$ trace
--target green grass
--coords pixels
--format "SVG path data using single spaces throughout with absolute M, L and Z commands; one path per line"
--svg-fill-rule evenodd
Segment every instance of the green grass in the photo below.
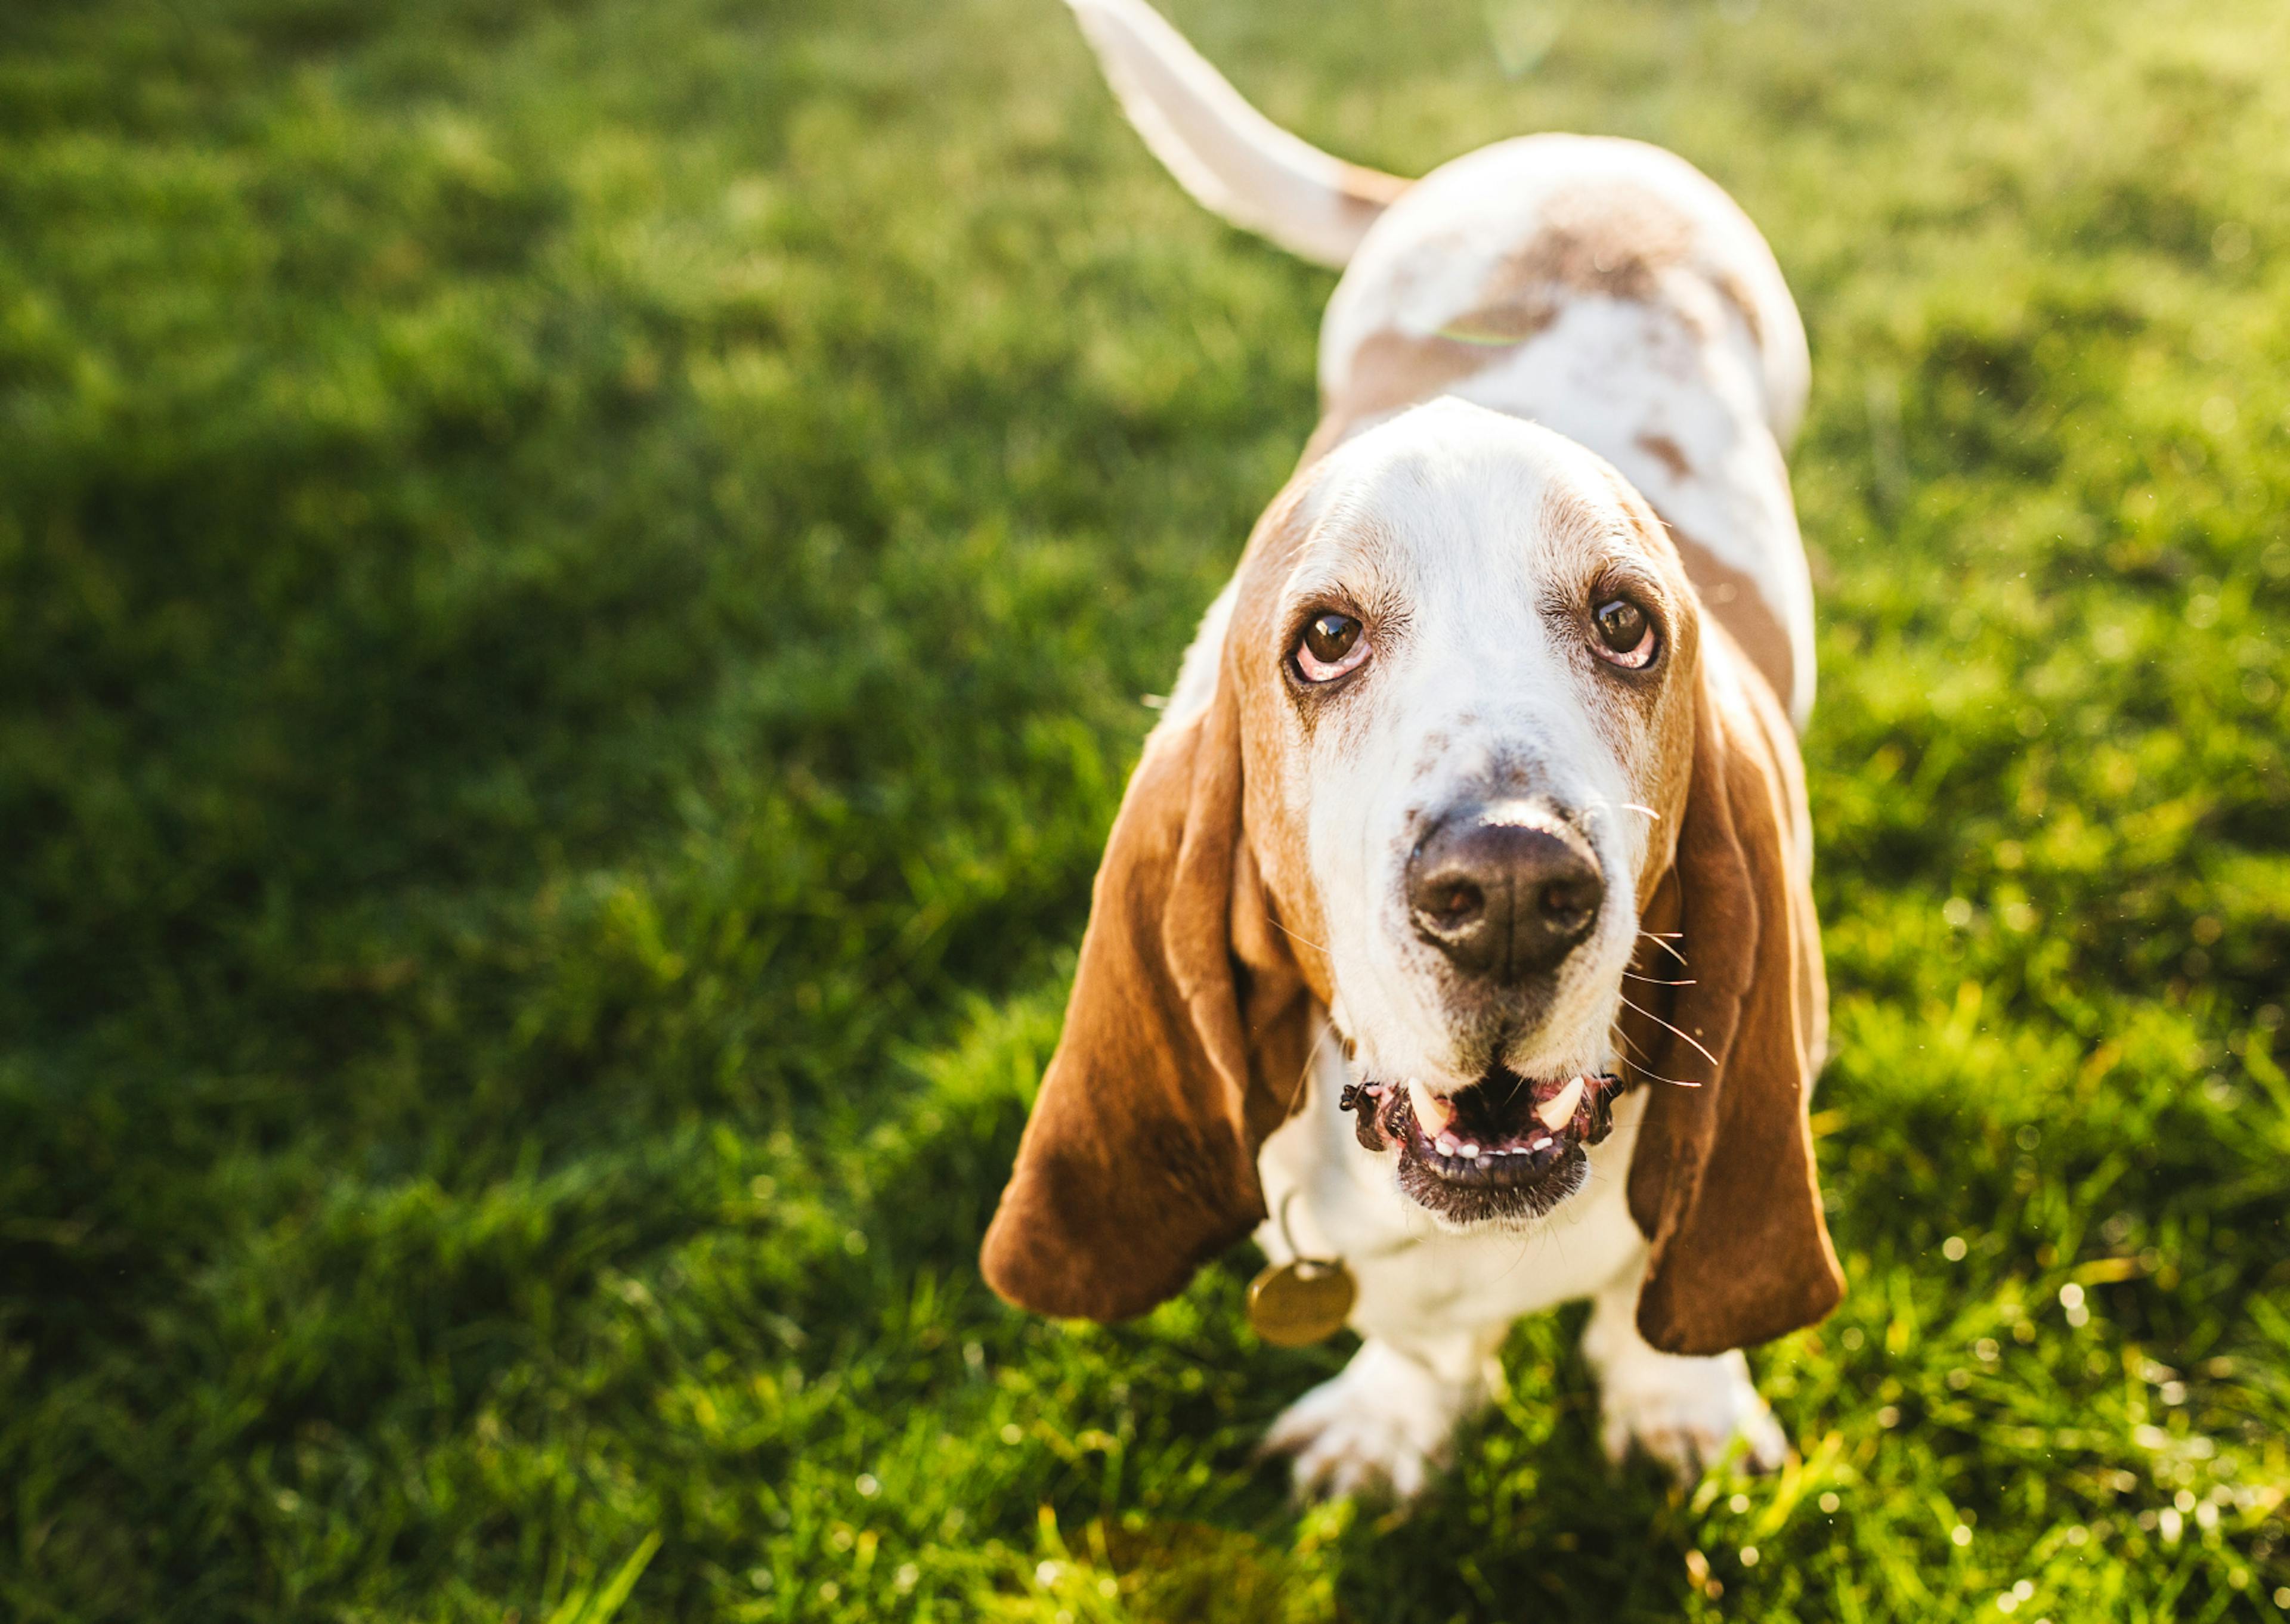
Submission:
M 1252 1438 L 1348 1349 L 1270 1350 L 1241 1324 L 1237 1255 L 1142 1324 L 1098 1331 L 1017 1316 L 980 1285 L 973 1251 L 1058 1020 L 1099 842 L 1179 649 L 1311 425 L 1313 332 L 1331 281 L 1203 217 L 1143 155 L 1053 0 L 18 0 L 0 26 L 0 1616 L 46 1620 L 1165 1619 L 1991 1620 L 2267 1620 L 2290 1612 L 2290 1093 L 2278 1035 L 2290 967 L 2290 15 L 2271 0 L 1699 3 L 1181 4 L 1177 17 L 1271 114 L 1343 153 L 1412 172 L 1497 136 L 1552 126 L 1646 136 L 1709 169 L 1766 228 L 1808 315 L 1817 389 L 1794 468 L 1822 603 L 1822 696 L 1808 747 L 1837 1026 L 1818 1126 L 1853 1293 L 1831 1322 L 1754 1356 L 1804 1464 L 1687 1496 L 1599 1463 L 1576 1308 L 1518 1329 L 1505 1395 L 1412 1523 L 1366 1505 L 1294 1511 Z

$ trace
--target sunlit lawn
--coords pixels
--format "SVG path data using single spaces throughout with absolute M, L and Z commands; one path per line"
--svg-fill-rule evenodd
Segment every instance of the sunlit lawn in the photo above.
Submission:
M 1273 115 L 1344 154 L 1410 172 L 1504 133 L 1563 127 L 1645 136 L 1702 164 L 1766 227 L 1808 316 L 1817 389 L 1794 468 L 1822 604 L 1822 695 L 1808 746 L 1837 1028 L 1816 1127 L 1854 1292 L 1833 1320 L 1754 1356 L 1803 1463 L 1677 1497 L 1649 1467 L 1605 1468 L 1572 1310 L 1519 1329 L 1504 1396 L 1412 1522 L 1372 1507 L 1294 1510 L 1253 1438 L 1349 1349 L 1270 1350 L 1241 1324 L 1237 1255 L 1146 1322 L 1103 1332 L 1013 1315 L 979 1284 L 973 1251 L 1057 1023 L 1099 843 L 1177 652 L 1312 423 L 1311 342 L 1331 280 L 1207 220 L 1143 154 L 1054 0 L 21 0 L 0 21 L 0 1616 L 46 1620 L 602 1618 L 633 1618 L 2199 1620 L 2290 1613 L 2290 1092 L 2277 1052 L 2290 957 L 2290 12 L 2267 0 L 1921 4 L 1186 0 L 1178 20 Z

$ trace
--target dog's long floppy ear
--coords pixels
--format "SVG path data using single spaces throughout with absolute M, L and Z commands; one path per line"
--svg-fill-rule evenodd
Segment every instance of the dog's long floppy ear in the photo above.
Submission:
M 1140 1314 L 1183 1289 L 1197 1266 L 1264 1218 L 1255 1152 L 1291 1105 L 1309 1045 L 1309 994 L 1277 929 L 1243 830 L 1239 713 L 1225 673 L 1217 697 L 1199 716 L 1166 727 L 1151 740 L 1124 797 L 1098 876 L 1065 1024 L 982 1249 L 981 1269 L 993 1290 L 1014 1305 L 1054 1316 L 1112 1321 Z
M 1659 950 L 1638 960 L 1647 976 L 1692 983 L 1676 988 L 1666 1025 L 1638 1020 L 1626 1029 L 1658 1074 L 1629 1170 L 1629 1203 L 1653 1252 L 1637 1310 L 1640 1333 L 1663 1351 L 1701 1356 L 1763 1341 L 1821 1320 L 1841 1298 L 1844 1282 L 1824 1221 L 1806 1112 L 1825 1028 L 1825 986 L 1799 819 L 1801 781 L 1794 736 L 1773 698 L 1721 639 L 1706 636 L 1689 788 L 1674 863 L 1645 911 L 1651 931 L 1671 932 L 1685 964 Z

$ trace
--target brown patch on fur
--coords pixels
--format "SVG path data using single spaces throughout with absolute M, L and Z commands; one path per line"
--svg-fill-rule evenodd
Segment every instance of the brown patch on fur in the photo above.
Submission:
M 1309 503 L 1313 482 L 1296 476 L 1272 501 L 1252 532 L 1237 571 L 1236 599 L 1218 675 L 1219 699 L 1234 706 L 1239 739 L 1241 816 L 1268 908 L 1289 933 L 1286 948 L 1309 987 L 1324 1006 L 1333 1002 L 1333 971 L 1320 944 L 1325 940 L 1325 923 L 1309 866 L 1307 831 L 1295 813 L 1286 770 L 1294 759 L 1300 722 L 1278 669 L 1281 628 L 1275 623 L 1283 583 L 1289 578 L 1312 533 Z M 1369 533 L 1361 543 L 1371 550 L 1386 539 Z
M 1309 865 L 1308 835 L 1301 812 L 1303 788 L 1300 774 L 1308 726 L 1278 671 L 1282 628 L 1277 621 L 1283 584 L 1291 576 L 1312 532 L 1302 512 L 1310 481 L 1299 477 L 1275 502 L 1252 535 L 1238 570 L 1238 584 L 1219 682 L 1220 692 L 1233 695 L 1241 736 L 1244 820 L 1270 905 L 1296 939 L 1289 944 L 1305 980 L 1324 1006 L 1333 1002 L 1333 968 L 1321 947 L 1327 929 Z M 1371 550 L 1381 540 L 1370 532 L 1360 540 Z
M 1794 691 L 1795 652 L 1784 622 L 1770 604 L 1755 577 L 1730 564 L 1691 535 L 1670 524 L 1669 531 L 1688 576 L 1711 617 L 1725 628 L 1752 665 L 1784 701 Z
M 1817 923 L 1798 859 L 1800 780 L 1794 736 L 1773 697 L 1744 669 L 1722 633 L 1707 646 L 1695 691 L 1692 769 L 1674 860 L 1645 910 L 1645 929 L 1678 932 L 1689 986 L 1639 989 L 1671 996 L 1654 1011 L 1691 1041 L 1649 1017 L 1625 1012 L 1626 1050 L 1649 1059 L 1651 1098 L 1628 1179 L 1630 1210 L 1654 1250 L 1637 1313 L 1640 1331 L 1655 1348 L 1698 1356 L 1763 1341 L 1819 1321 L 1841 1298 L 1844 1284 L 1822 1214 L 1807 1113 L 1826 1011 Z M 1641 973 L 1673 980 L 1655 965 L 1676 962 L 1651 948 L 1640 954 Z
M 1413 183 L 1405 178 L 1351 163 L 1340 163 L 1341 184 L 1348 200 L 1380 212 L 1397 200 Z
M 1545 485 L 1536 517 L 1538 527 L 1561 543 L 1587 550 L 1595 550 L 1618 532 L 1610 512 L 1602 511 L 1581 493 L 1555 480 Z M 1611 482 L 1614 494 L 1623 500 L 1626 509 L 1633 506 L 1643 508 L 1643 502 L 1633 502 L 1637 494 L 1619 480 Z
M 1731 271 L 1715 274 L 1710 279 L 1718 292 L 1742 316 L 1757 348 L 1762 352 L 1765 340 L 1763 324 L 1755 299 Z
M 1606 704 L 1594 707 L 1590 720 L 1616 757 L 1642 774 L 1637 791 L 1643 804 L 1655 810 L 1637 901 L 1643 909 L 1651 893 L 1652 880 L 1667 867 L 1684 798 L 1690 745 L 1691 707 L 1684 700 L 1697 667 L 1701 634 L 1696 602 L 1668 532 L 1637 489 L 1608 465 L 1601 465 L 1607 490 L 1629 524 L 1633 549 L 1653 571 L 1669 646 L 1662 658 L 1669 673 L 1655 683 L 1604 680 L 1593 690 L 1609 697 Z M 1612 546 L 1610 518 L 1574 498 L 1567 522 L 1589 544 Z M 1546 497 L 1546 516 L 1564 515 L 1565 508 L 1552 509 Z
M 1339 404 L 1332 403 L 1305 452 L 1301 466 L 1309 466 L 1357 428 L 1384 415 L 1436 397 L 1509 353 L 1507 348 L 1471 344 L 1440 337 L 1418 337 L 1389 330 L 1371 335 L 1353 354 L 1347 386 Z
M 1245 1235 L 1265 1216 L 1255 1154 L 1295 1103 L 1308 1057 L 1313 996 L 1325 1003 L 1331 988 L 1313 942 L 1322 932 L 1311 893 L 1275 898 L 1272 870 L 1289 871 L 1297 860 L 1277 824 L 1267 826 L 1277 850 L 1261 851 L 1245 826 L 1242 687 L 1229 638 L 1216 694 L 1203 714 L 1152 739 L 1124 797 L 1097 879 L 1066 1020 L 981 1254 L 987 1282 L 1010 1302 L 1050 1315 L 1112 1320 L 1141 1314 L 1182 1288 L 1197 1265 Z M 1260 524 L 1259 541 L 1293 512 L 1293 492 Z
M 1637 436 L 1637 444 L 1659 460 L 1673 479 L 1683 480 L 1691 476 L 1693 469 L 1683 450 L 1673 438 L 1661 435 L 1642 434 Z
M 1502 260 L 1481 294 L 1487 305 L 1517 305 L 1550 300 L 1555 290 L 1568 290 L 1650 303 L 1658 297 L 1662 272 L 1690 259 L 1695 233 L 1693 220 L 1657 195 L 1640 187 L 1617 186 L 1566 189 L 1547 199 L 1536 235 Z
M 1358 428 L 1384 415 L 1435 397 L 1508 356 L 1557 319 L 1570 295 L 1590 294 L 1664 305 L 1691 323 L 1693 311 L 1661 298 L 1661 274 L 1688 260 L 1693 243 L 1694 223 L 1658 195 L 1637 187 L 1562 190 L 1548 199 L 1533 236 L 1498 262 L 1470 306 L 1436 334 L 1421 335 L 1389 329 L 1372 334 L 1354 350 L 1341 394 L 1324 403 L 1324 414 L 1298 465 L 1307 468 Z

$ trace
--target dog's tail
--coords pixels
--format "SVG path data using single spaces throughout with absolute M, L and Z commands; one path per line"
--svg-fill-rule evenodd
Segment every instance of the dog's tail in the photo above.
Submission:
M 1344 265 L 1370 226 L 1409 183 L 1398 177 L 1341 161 L 1276 125 L 1258 112 L 1144 0 L 1068 0 L 1125 112 L 1152 152 L 1197 201 L 1235 225 L 1252 230 L 1303 258 L 1336 268 Z

